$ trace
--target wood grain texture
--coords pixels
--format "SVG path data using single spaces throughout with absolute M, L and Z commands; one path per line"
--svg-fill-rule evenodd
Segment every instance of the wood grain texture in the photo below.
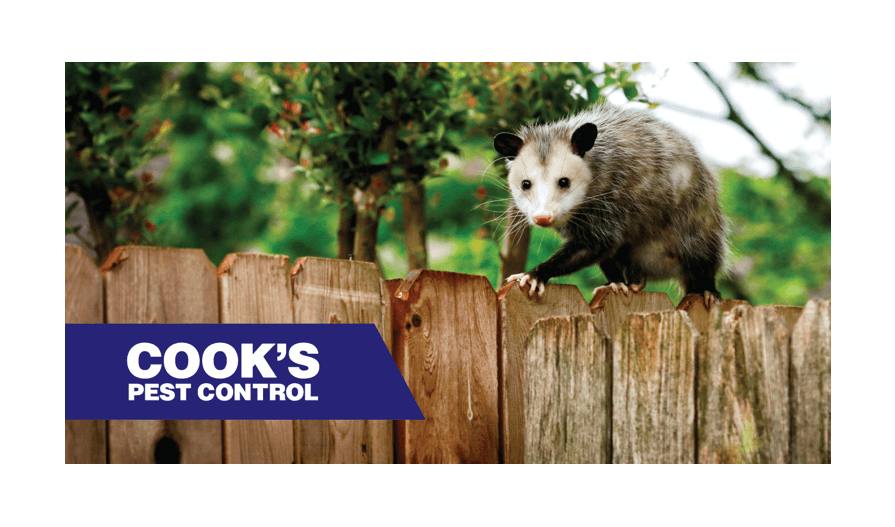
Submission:
M 485 277 L 455 273 L 424 270 L 411 272 L 398 289 L 392 301 L 394 316 L 396 341 L 394 345 L 396 361 L 425 418 L 421 421 L 396 421 L 396 461 L 411 463 L 497 463 L 499 450 L 497 383 L 497 299 L 494 291 Z
M 543 297 L 530 297 L 518 287 L 516 281 L 505 285 L 498 293 L 499 315 L 498 346 L 498 392 L 501 448 L 500 459 L 503 463 L 525 463 L 524 422 L 524 396 L 523 374 L 525 361 L 524 344 L 535 322 L 544 318 L 567 315 L 590 314 L 590 307 L 575 285 L 548 284 Z
M 219 319 L 219 302 L 217 272 L 202 250 L 133 246 L 123 246 L 114 249 L 102 266 L 105 289 L 106 319 L 108 323 L 217 323 Z M 114 463 L 151 463 L 155 462 L 222 463 L 222 425 L 220 421 L 191 420 L 187 421 L 109 421 L 109 462 Z
M 706 306 L 702 295 L 691 294 L 685 296 L 678 305 L 676 309 L 685 311 L 700 333 L 705 333 L 708 329 L 710 325 L 710 313 Z M 720 305 L 722 312 L 726 313 L 735 307 L 740 305 L 749 306 L 748 302 L 743 300 L 727 299 L 723 299 Z
M 391 347 L 390 313 L 388 299 L 383 299 L 383 284 L 375 263 L 305 257 L 297 260 L 292 269 L 293 310 L 295 323 L 375 323 L 387 346 Z M 392 421 L 310 421 L 294 421 L 295 459 L 296 463 L 393 463 Z
M 635 313 L 621 326 L 618 339 L 613 341 L 613 463 L 695 463 L 695 366 L 698 332 L 685 312 L 673 310 L 653 313 Z
M 612 346 L 611 339 L 597 326 L 594 314 L 542 319 L 536 323 L 524 345 L 524 459 L 526 463 L 611 463 Z
M 84 248 L 76 245 L 66 244 L 65 249 L 65 323 L 103 323 L 103 290 L 102 275 Z M 65 420 L 65 463 L 106 463 L 106 422 L 101 420 Z
M 229 464 L 242 463 L 273 463 L 286 464 L 293 463 L 294 457 L 294 439 L 293 422 L 286 420 L 224 420 L 223 429 L 224 462 Z
M 629 314 L 634 313 L 660 312 L 673 310 L 674 306 L 666 294 L 657 292 L 643 291 L 626 295 L 620 292 L 616 292 L 606 289 L 600 289 L 590 302 L 591 312 L 598 317 L 597 322 L 607 335 L 614 338 L 622 325 L 626 323 Z
M 131 420 L 127 421 L 109 421 L 109 451 L 110 463 L 152 463 L 217 464 L 222 462 L 222 428 L 221 421 L 211 420 Z
M 803 307 L 797 306 L 791 306 L 775 305 L 774 307 L 777 313 L 786 323 L 788 331 L 791 333 L 800 317 L 803 311 Z
M 103 282 L 102 275 L 85 249 L 79 245 L 65 244 L 65 324 L 85 324 L 103 323 L 104 319 L 103 306 Z
M 102 420 L 65 420 L 65 462 L 75 464 L 106 464 L 106 430 L 107 422 Z
M 785 322 L 772 306 L 752 307 L 740 304 L 724 314 L 723 306 L 714 306 L 706 322 L 708 327 L 700 342 L 697 377 L 697 438 L 699 463 L 789 463 L 789 335 Z
M 809 300 L 792 332 L 790 384 L 791 402 L 791 459 L 793 463 L 831 463 L 831 301 Z
M 293 313 L 290 268 L 290 262 L 287 256 L 252 254 L 229 254 L 218 268 L 218 278 L 220 289 L 220 315 L 222 323 L 293 324 Z M 292 463 L 294 459 L 294 437 L 292 420 L 224 420 L 223 425 L 223 437 L 224 459 L 225 463 Z

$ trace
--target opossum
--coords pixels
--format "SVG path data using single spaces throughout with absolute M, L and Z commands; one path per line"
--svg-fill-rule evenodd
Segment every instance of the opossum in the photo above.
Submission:
M 510 276 L 507 281 L 518 280 L 520 288 L 530 281 L 529 295 L 544 293 L 546 282 L 555 277 L 569 274 L 598 263 L 611 289 L 638 292 L 651 280 L 678 278 L 685 292 L 703 295 L 707 304 L 722 298 L 714 283 L 726 250 L 725 220 L 718 203 L 718 182 L 686 137 L 647 111 L 602 105 L 553 123 L 522 126 L 518 134 L 500 133 L 493 139 L 496 151 L 508 159 L 511 219 L 557 230 L 565 243 L 553 256 L 530 271 Z

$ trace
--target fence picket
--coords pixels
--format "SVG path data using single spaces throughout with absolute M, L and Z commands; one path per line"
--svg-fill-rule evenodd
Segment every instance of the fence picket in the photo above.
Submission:
M 292 296 L 289 258 L 285 256 L 253 254 L 229 254 L 218 268 L 218 277 L 220 289 L 221 323 L 291 324 L 293 320 Z M 225 463 L 292 463 L 294 459 L 294 438 L 292 420 L 223 420 L 223 436 L 224 459 Z
M 598 316 L 597 323 L 610 338 L 614 338 L 622 325 L 627 323 L 628 316 L 632 313 L 640 313 L 669 311 L 674 309 L 674 305 L 665 293 L 647 291 L 625 294 L 621 292 L 616 292 L 606 288 L 601 288 L 590 302 L 590 307 L 593 314 Z
M 791 364 L 790 383 L 792 423 L 791 440 L 791 463 L 831 463 L 831 301 L 809 300 L 792 332 L 791 345 Z
M 525 434 L 523 395 L 526 385 L 522 382 L 525 361 L 524 348 L 525 341 L 536 321 L 540 319 L 565 315 L 590 314 L 590 307 L 575 285 L 548 284 L 543 297 L 530 297 L 513 282 L 506 284 L 498 293 L 499 313 L 498 347 L 498 362 L 499 382 L 498 386 L 500 423 L 501 453 L 500 460 L 504 463 L 525 463 Z
M 611 459 L 611 425 L 612 349 L 611 340 L 598 326 L 594 314 L 541 319 L 535 324 L 524 346 L 524 443 L 526 463 L 609 463 Z
M 699 333 L 683 311 L 672 310 L 652 313 L 633 313 L 621 326 L 613 345 L 613 440 L 613 463 L 695 463 L 695 396 L 694 392 L 696 351 Z
M 65 323 L 97 324 L 103 322 L 103 290 L 102 275 L 84 248 L 76 245 L 65 244 Z M 65 420 L 65 463 L 106 463 L 106 420 Z
M 383 300 L 383 286 L 376 264 L 364 262 L 305 257 L 297 260 L 292 269 L 294 323 L 374 323 L 390 349 L 390 313 L 387 300 Z M 392 421 L 351 421 L 294 421 L 295 459 L 297 463 L 392 463 L 393 457 Z
M 789 335 L 785 322 L 772 306 L 752 307 L 742 304 L 725 313 L 722 306 L 714 307 L 706 320 L 707 328 L 700 342 L 697 377 L 698 430 L 698 463 L 787 463 L 789 458 Z
M 791 333 L 799 319 L 803 311 L 803 307 L 799 306 L 793 306 L 775 305 L 774 307 L 777 313 L 786 323 L 788 331 Z
M 691 321 L 700 333 L 704 333 L 709 329 L 711 317 L 709 309 L 707 309 L 702 295 L 689 294 L 685 296 L 678 305 L 676 309 L 686 312 Z M 741 300 L 725 299 L 720 303 L 721 311 L 725 313 L 737 306 L 742 305 L 749 306 L 748 302 Z
M 411 272 L 398 288 L 392 301 L 395 340 L 394 345 L 395 359 L 426 420 L 422 421 L 396 421 L 396 461 L 412 463 L 497 463 L 499 450 L 497 384 L 497 296 L 485 277 L 466 274 L 424 270 Z
M 217 323 L 219 319 L 218 287 L 216 270 L 203 251 L 196 249 L 182 249 L 136 246 L 120 246 L 113 250 L 101 267 L 105 285 L 106 319 L 107 323 Z M 222 426 L 220 421 L 199 420 L 167 421 L 109 421 L 109 463 L 150 463 L 155 462 L 222 463 Z

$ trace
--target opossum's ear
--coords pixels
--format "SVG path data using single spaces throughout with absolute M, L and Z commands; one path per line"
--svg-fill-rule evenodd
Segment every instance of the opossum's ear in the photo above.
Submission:
M 593 147 L 598 134 L 598 130 L 595 124 L 591 123 L 586 123 L 581 126 L 572 134 L 571 143 L 572 151 L 577 155 L 583 158 L 587 152 Z
M 494 137 L 494 149 L 503 156 L 513 158 L 517 156 L 523 145 L 523 140 L 519 137 L 509 133 L 503 132 Z

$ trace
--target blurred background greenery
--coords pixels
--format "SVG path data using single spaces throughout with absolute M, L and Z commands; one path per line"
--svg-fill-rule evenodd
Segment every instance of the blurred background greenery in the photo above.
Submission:
M 634 106 L 656 108 L 641 86 L 637 63 L 66 63 L 66 241 L 86 245 L 100 262 L 115 245 L 128 243 L 203 248 L 215 265 L 229 252 L 254 251 L 290 256 L 350 257 L 377 262 L 386 278 L 404 277 L 409 269 L 421 267 L 483 275 L 498 289 L 503 276 L 530 268 L 548 258 L 560 245 L 559 236 L 549 229 L 523 229 L 521 235 L 505 239 L 506 170 L 491 146 L 493 135 L 529 122 L 554 120 L 614 97 Z M 751 129 L 710 71 L 696 64 L 729 106 L 726 119 L 754 139 L 777 171 L 771 178 L 757 178 L 733 167 L 718 167 L 723 208 L 730 224 L 729 270 L 719 284 L 723 297 L 748 299 L 752 304 L 804 304 L 810 296 L 830 297 L 830 179 L 794 170 Z M 761 63 L 737 63 L 738 76 L 773 88 L 781 99 L 809 115 L 817 127 L 830 133 L 829 105 L 821 109 L 774 85 Z M 605 282 L 596 266 L 552 281 L 577 285 L 588 299 L 593 288 Z M 676 283 L 650 283 L 647 289 L 667 292 L 676 303 L 682 297 Z

